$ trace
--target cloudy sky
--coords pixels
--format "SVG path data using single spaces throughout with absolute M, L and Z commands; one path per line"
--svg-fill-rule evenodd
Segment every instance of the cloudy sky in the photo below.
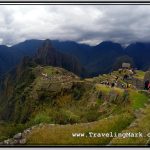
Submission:
M 0 44 L 12 45 L 27 39 L 45 39 L 72 40 L 83 43 L 87 43 L 93 45 L 95 45 L 103 41 L 107 40 L 121 43 L 122 44 L 128 44 L 132 42 L 139 41 L 150 42 L 150 5 L 87 5 L 29 5 L 9 5 L 5 6 L 0 4 Z

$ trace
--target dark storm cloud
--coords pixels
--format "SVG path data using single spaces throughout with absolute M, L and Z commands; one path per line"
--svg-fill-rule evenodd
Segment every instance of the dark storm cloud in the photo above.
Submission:
M 74 40 L 78 42 L 84 43 L 88 43 L 93 45 L 97 44 L 102 41 L 106 40 L 110 40 L 124 44 L 128 44 L 132 42 L 139 41 L 150 41 L 150 5 L 145 6 L 129 5 L 110 5 L 88 6 L 86 5 L 82 6 L 76 5 L 72 6 L 68 5 L 56 6 L 49 5 L 45 6 L 25 6 L 21 5 L 15 6 L 4 6 L 0 5 L 0 43 L 3 44 L 11 45 L 24 40 L 29 39 L 47 39 L 45 38 L 64 40 Z

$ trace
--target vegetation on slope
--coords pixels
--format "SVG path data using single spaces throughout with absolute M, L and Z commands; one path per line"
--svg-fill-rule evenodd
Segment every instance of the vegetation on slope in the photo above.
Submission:
M 138 90 L 133 86 L 130 88 L 123 88 L 119 85 L 116 87 L 112 87 L 107 85 L 101 84 L 101 82 L 107 80 L 111 83 L 115 80 L 116 76 L 119 76 L 119 84 L 126 83 L 123 77 L 125 73 L 121 74 L 117 71 L 90 79 L 81 79 L 75 75 L 61 68 L 48 66 L 40 66 L 26 60 L 18 69 L 15 78 L 10 77 L 7 80 L 6 89 L 1 100 L 2 101 L 5 97 L 7 101 L 3 101 L 5 107 L 1 107 L 1 117 L 6 122 L 1 124 L 0 125 L 0 139 L 1 141 L 28 127 L 41 123 L 52 124 L 61 124 L 52 126 L 47 125 L 42 129 L 36 129 L 29 138 L 28 143 L 29 144 L 87 144 L 100 144 L 104 145 L 110 142 L 111 138 L 107 138 L 100 140 L 96 138 L 92 139 L 88 138 L 83 139 L 81 143 L 81 139 L 76 139 L 70 136 L 71 132 L 81 131 L 86 133 L 90 131 L 87 127 L 90 126 L 90 129 L 94 132 L 111 132 L 109 131 L 120 132 L 126 128 L 134 119 L 134 111 L 144 107 L 144 103 L 148 103 L 149 96 L 146 92 Z M 143 80 L 144 76 L 143 72 L 137 70 L 137 74 L 132 79 Z M 64 140 L 60 141 L 60 143 L 56 142 L 59 137 L 63 136 L 64 133 Z M 57 135 L 52 135 L 54 131 Z M 12 92 L 9 92 L 11 86 Z M 46 135 L 49 138 L 46 140 Z M 110 119 L 103 119 L 108 117 Z M 2 132 L 6 130 L 8 132 Z M 49 137 L 51 133 L 52 137 Z
M 44 127 L 40 128 L 36 128 L 27 138 L 27 144 L 30 145 L 105 145 L 109 143 L 109 141 L 113 138 L 106 138 L 108 137 L 103 138 L 97 137 L 98 138 L 93 138 L 89 137 L 89 132 L 99 133 L 118 132 L 122 131 L 125 128 L 131 123 L 134 117 L 130 114 L 126 114 L 128 113 L 125 114 L 117 115 L 110 118 L 86 124 L 65 125 L 62 126 L 58 125 L 53 126 L 45 125 Z M 73 138 L 72 133 L 83 133 L 86 135 L 83 137 L 74 137 Z
M 114 138 L 111 142 L 112 145 L 146 145 L 150 144 L 150 139 L 149 135 L 150 131 L 150 106 L 149 106 L 144 109 L 142 109 L 142 115 L 139 114 L 139 118 L 136 120 L 135 121 L 134 126 L 129 127 L 121 132 L 124 133 L 140 133 L 138 132 L 142 133 L 143 137 L 129 138 L 130 137 L 122 138 Z

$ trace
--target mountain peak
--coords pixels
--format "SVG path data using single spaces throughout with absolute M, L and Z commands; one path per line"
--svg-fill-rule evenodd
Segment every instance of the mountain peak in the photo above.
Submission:
M 50 50 L 54 50 L 54 46 L 53 48 L 52 43 L 50 39 L 45 39 L 47 40 L 44 40 L 42 45 L 40 49 L 49 51 Z
M 39 48 L 37 53 L 36 56 L 37 59 L 42 61 L 43 64 L 51 64 L 52 62 L 50 61 L 53 61 L 57 55 L 57 51 L 55 49 L 52 45 L 51 40 L 47 39 L 48 40 L 45 40 L 40 48 Z
M 52 44 L 51 40 L 50 39 L 46 39 L 45 41 L 44 39 L 43 46 L 44 47 L 51 46 Z
M 123 49 L 121 45 L 121 44 L 110 41 L 104 41 L 95 46 L 97 48 L 101 47 L 102 48 L 114 48 L 117 49 L 115 48 L 120 49 L 122 50 Z
M 103 41 L 97 45 L 96 46 L 104 45 L 113 44 L 113 42 L 111 41 Z
M 77 58 L 70 55 L 69 55 L 62 53 L 56 49 L 55 48 L 52 43 L 51 40 L 47 39 L 48 40 L 45 40 L 40 48 L 39 48 L 36 56 L 35 59 L 38 64 L 54 66 L 61 67 L 73 72 L 78 75 L 82 74 L 83 69 L 79 62 Z

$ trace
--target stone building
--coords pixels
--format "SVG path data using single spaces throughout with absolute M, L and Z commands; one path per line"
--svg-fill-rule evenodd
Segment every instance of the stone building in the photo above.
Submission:
M 129 63 L 122 63 L 122 68 L 126 69 L 130 69 L 131 68 L 131 64 Z

